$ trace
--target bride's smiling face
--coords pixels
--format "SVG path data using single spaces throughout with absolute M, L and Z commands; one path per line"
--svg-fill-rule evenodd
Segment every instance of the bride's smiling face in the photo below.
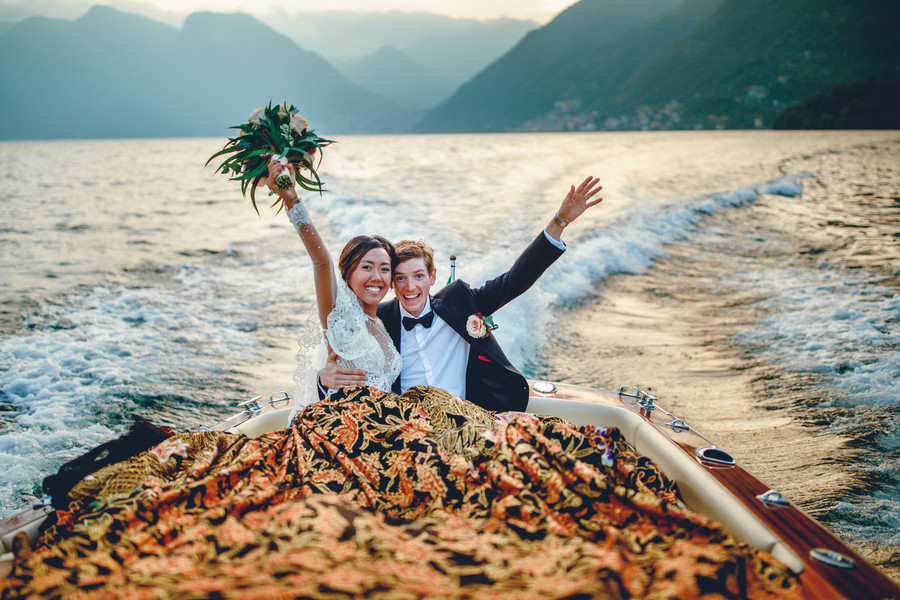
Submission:
M 375 306 L 384 298 L 391 286 L 391 257 L 384 248 L 378 247 L 368 251 L 350 273 L 347 281 L 348 285 L 364 305 Z

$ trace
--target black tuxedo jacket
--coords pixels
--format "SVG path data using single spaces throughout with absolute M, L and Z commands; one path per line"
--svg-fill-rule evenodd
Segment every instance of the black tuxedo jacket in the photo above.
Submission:
M 525 378 L 508 360 L 493 334 L 476 340 L 466 332 L 467 318 L 476 313 L 488 316 L 530 288 L 550 265 L 564 252 L 549 242 L 542 231 L 515 262 L 509 271 L 475 289 L 462 280 L 453 281 L 430 298 L 433 311 L 471 345 L 466 374 L 466 391 L 467 399 L 489 410 L 498 411 L 525 411 L 530 393 Z M 380 304 L 377 312 L 400 353 L 401 325 L 399 300 L 395 299 Z M 393 385 L 393 392 L 400 393 L 400 377 Z

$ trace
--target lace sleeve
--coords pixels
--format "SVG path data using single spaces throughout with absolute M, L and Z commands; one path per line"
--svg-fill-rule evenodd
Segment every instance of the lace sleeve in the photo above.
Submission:
M 293 378 L 295 383 L 294 408 L 290 416 L 289 424 L 303 408 L 319 401 L 318 380 L 318 373 L 326 364 L 328 353 L 328 345 L 339 355 L 338 363 L 350 367 L 372 349 L 365 343 L 369 337 L 366 325 L 366 318 L 357 298 L 342 279 L 337 278 L 338 289 L 334 307 L 327 317 L 328 329 L 323 333 L 317 310 L 311 314 L 298 340 L 297 365 Z
M 309 212 L 306 208 L 301 199 L 298 198 L 290 209 L 286 210 L 290 221 L 299 234 L 303 225 L 311 225 L 311 217 Z
M 301 410 L 319 400 L 318 385 L 318 373 L 325 365 L 327 358 L 327 350 L 317 310 L 313 312 L 309 317 L 297 341 L 299 347 L 296 356 L 297 366 L 292 377 L 295 383 L 294 400 L 294 406 L 287 423 L 291 423 Z
M 364 356 L 370 348 L 368 341 L 367 319 L 355 294 L 351 291 L 342 278 L 338 278 L 337 283 L 338 290 L 334 308 L 327 318 L 327 328 L 325 335 L 332 350 L 347 362 L 357 361 Z

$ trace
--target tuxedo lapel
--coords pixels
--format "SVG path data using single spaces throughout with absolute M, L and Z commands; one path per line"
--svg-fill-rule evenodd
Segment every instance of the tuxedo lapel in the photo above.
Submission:
M 431 304 L 432 310 L 459 335 L 467 340 L 465 333 L 465 323 L 460 320 L 458 316 L 458 311 L 454 310 L 453 304 L 439 297 L 431 297 Z
M 377 313 L 391 338 L 397 352 L 401 353 L 400 344 L 400 316 L 399 301 L 396 299 L 379 304 Z M 392 385 L 392 391 L 397 394 L 401 394 L 401 378 L 398 376 Z
M 470 360 L 479 355 L 489 355 L 492 360 L 497 359 L 497 352 L 502 352 L 492 335 L 483 339 L 477 339 L 470 336 L 466 326 L 468 318 L 466 307 L 458 301 L 454 302 L 452 298 L 440 297 L 432 297 L 432 309 L 439 316 L 473 349 L 470 353 Z

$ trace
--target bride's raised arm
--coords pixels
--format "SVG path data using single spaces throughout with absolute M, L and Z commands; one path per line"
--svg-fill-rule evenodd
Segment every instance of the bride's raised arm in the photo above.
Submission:
M 312 221 L 309 213 L 296 191 L 294 167 L 283 158 L 272 156 L 269 162 L 269 175 L 266 181 L 267 186 L 284 201 L 288 216 L 299 234 L 312 261 L 319 314 L 323 328 L 327 328 L 327 317 L 334 307 L 337 293 L 337 282 L 332 259 L 318 231 Z M 282 189 L 275 183 L 279 176 L 285 173 L 289 174 L 292 185 L 287 189 Z

